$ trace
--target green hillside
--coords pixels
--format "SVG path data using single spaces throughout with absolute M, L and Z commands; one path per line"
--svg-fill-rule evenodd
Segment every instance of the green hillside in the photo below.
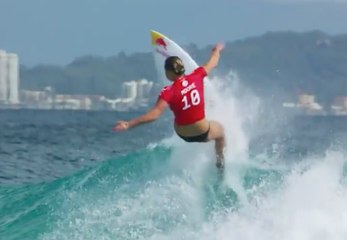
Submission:
M 319 31 L 301 33 L 293 32 L 270 32 L 263 35 L 227 43 L 217 72 L 225 73 L 233 69 L 240 76 L 242 83 L 261 96 L 269 96 L 282 99 L 294 98 L 298 92 L 314 93 L 321 101 L 328 102 L 336 95 L 347 95 L 347 34 L 331 36 Z M 53 86 L 58 93 L 77 94 L 100 94 L 110 97 L 117 97 L 120 93 L 120 86 L 123 81 L 135 80 L 142 78 L 157 81 L 156 71 L 154 65 L 154 60 L 151 53 L 139 53 L 128 55 L 120 53 L 116 56 L 109 57 L 91 56 L 82 56 L 65 66 L 50 66 L 42 65 L 31 68 L 21 67 L 21 89 L 41 90 L 46 86 Z M 203 64 L 210 52 L 211 45 L 199 50 L 194 44 L 185 47 L 188 52 L 196 59 L 199 64 Z

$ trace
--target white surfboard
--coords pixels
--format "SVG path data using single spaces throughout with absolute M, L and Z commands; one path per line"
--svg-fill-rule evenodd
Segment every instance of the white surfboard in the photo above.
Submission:
M 154 47 L 154 54 L 156 65 L 159 71 L 159 76 L 161 80 L 166 81 L 168 81 L 167 80 L 164 74 L 164 63 L 166 58 L 170 56 L 177 56 L 181 58 L 184 64 L 186 69 L 186 73 L 190 73 L 191 72 L 198 66 L 197 64 L 186 51 L 185 51 L 176 43 L 172 40 L 160 33 L 156 31 L 151 31 L 152 44 Z
M 164 68 L 164 63 L 166 58 L 170 56 L 177 56 L 181 58 L 184 64 L 186 70 L 186 74 L 188 74 L 195 70 L 199 66 L 195 61 L 185 50 L 172 40 L 164 35 L 156 31 L 152 30 L 151 33 L 151 40 L 154 47 L 154 53 L 155 63 L 158 71 L 159 77 L 163 84 L 170 84 L 167 79 L 165 75 Z M 213 104 L 213 100 L 212 98 L 210 81 L 206 77 L 205 82 L 205 94 L 206 112 L 207 115 Z

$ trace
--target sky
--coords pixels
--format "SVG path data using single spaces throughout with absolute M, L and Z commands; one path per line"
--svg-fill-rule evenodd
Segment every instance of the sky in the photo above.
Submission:
M 314 30 L 320 30 L 332 35 L 347 33 L 347 0 L 178 0 L 172 1 L 164 0 L 0 0 L 0 48 L 13 53 L 17 53 L 21 64 L 30 67 L 40 64 L 66 65 L 78 57 L 89 55 L 96 55 L 106 57 L 115 55 L 122 51 L 128 54 L 139 52 L 148 52 L 152 50 L 150 43 L 150 29 L 161 32 L 181 45 L 194 43 L 201 47 L 220 42 L 227 42 L 261 35 L 269 31 L 293 31 L 302 32 Z

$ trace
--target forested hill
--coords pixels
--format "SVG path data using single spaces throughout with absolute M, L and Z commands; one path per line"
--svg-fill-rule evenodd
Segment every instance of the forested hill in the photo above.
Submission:
M 260 36 L 226 43 L 218 69 L 221 72 L 226 72 L 232 69 L 238 73 L 243 84 L 251 88 L 258 94 L 262 96 L 271 96 L 287 98 L 293 97 L 300 92 L 314 93 L 322 101 L 330 101 L 335 95 L 347 95 L 347 34 L 331 36 L 319 31 L 301 33 L 293 32 L 270 32 Z M 47 86 L 53 86 L 58 93 L 81 94 L 101 94 L 110 97 L 114 97 L 120 94 L 121 82 L 145 78 L 157 82 L 157 76 L 152 53 L 139 53 L 128 55 L 120 53 L 116 56 L 107 57 L 93 56 L 82 56 L 65 66 L 52 66 L 42 65 L 31 68 L 21 67 L 21 88 L 40 90 Z M 197 48 L 193 43 L 184 47 L 201 65 L 207 59 L 212 46 L 207 46 L 202 49 Z

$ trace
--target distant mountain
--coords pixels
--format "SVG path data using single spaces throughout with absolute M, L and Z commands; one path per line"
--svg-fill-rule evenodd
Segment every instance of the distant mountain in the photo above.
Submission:
M 237 72 L 241 79 L 243 84 L 249 87 L 260 96 L 286 100 L 293 99 L 300 92 L 314 93 L 320 101 L 329 102 L 337 95 L 347 95 L 347 34 L 331 36 L 319 31 L 314 31 L 302 33 L 287 31 L 289 32 L 269 32 L 261 36 L 226 43 L 226 48 L 223 52 L 218 71 L 225 73 L 232 69 Z M 138 53 L 130 55 L 120 53 L 116 56 L 106 58 L 98 56 L 85 56 L 78 58 L 66 66 L 50 66 L 42 65 L 31 68 L 21 67 L 21 88 L 27 89 L 40 90 L 47 86 L 55 87 L 57 93 L 80 94 L 100 94 L 110 97 L 117 97 L 120 93 L 121 82 L 143 78 L 150 80 L 157 81 L 157 77 L 152 53 Z M 197 48 L 193 43 L 185 48 L 201 65 L 207 60 L 211 49 L 211 45 L 201 49 Z
M 127 56 L 123 52 L 116 56 L 105 58 L 98 56 L 86 56 L 75 59 L 73 62 L 64 67 L 58 66 L 53 66 L 41 65 L 28 69 L 24 67 L 21 70 L 21 88 L 33 90 L 41 90 L 46 86 L 52 86 L 57 93 L 74 94 L 98 94 L 113 97 L 120 95 L 122 81 L 137 80 L 143 78 L 154 80 L 157 78 L 154 64 L 154 59 L 150 53 L 139 53 Z
M 279 95 L 290 97 L 303 92 L 316 94 L 321 101 L 330 101 L 335 95 L 347 95 L 347 34 L 343 35 L 331 36 L 319 31 L 314 31 L 305 33 L 285 32 L 271 32 L 259 37 L 246 39 L 228 44 L 223 56 L 221 63 L 223 69 L 233 68 L 238 72 L 243 82 L 263 95 L 268 95 L 273 92 Z

